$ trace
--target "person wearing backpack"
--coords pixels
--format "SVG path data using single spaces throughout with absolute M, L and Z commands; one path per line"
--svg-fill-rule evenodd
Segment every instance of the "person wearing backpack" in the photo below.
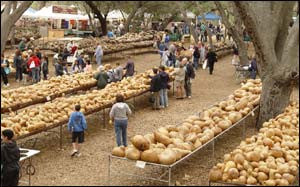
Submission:
M 185 64 L 185 72 L 186 70 L 185 77 L 184 87 L 185 89 L 186 97 L 190 99 L 191 97 L 192 92 L 191 91 L 191 86 L 192 80 L 190 80 L 195 78 L 195 72 L 193 67 L 192 62 L 191 62 L 186 58 L 183 59 L 183 64 Z
M 162 83 L 160 74 L 158 74 L 158 70 L 157 68 L 153 68 L 153 70 L 154 76 L 149 76 L 151 79 L 150 91 L 154 99 L 153 108 L 152 106 L 153 110 L 159 110 L 160 108 L 160 97 L 159 93 L 162 87 Z
M 15 140 L 13 140 L 14 134 L 14 132 L 10 129 L 6 129 L 2 131 L 1 136 L 2 134 L 1 141 L 1 186 L 17 186 L 19 182 L 19 176 L 20 168 L 19 164 L 20 156 L 21 156 L 19 147 L 17 145 Z

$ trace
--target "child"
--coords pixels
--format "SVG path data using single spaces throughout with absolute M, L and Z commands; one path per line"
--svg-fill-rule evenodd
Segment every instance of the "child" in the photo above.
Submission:
M 41 66 L 43 74 L 44 81 L 45 80 L 47 80 L 47 76 L 49 72 L 48 67 L 48 62 L 45 56 L 42 57 L 42 62 Z
M 75 105 L 75 111 L 71 113 L 71 114 L 68 125 L 68 129 L 71 133 L 72 131 L 72 141 L 73 151 L 71 155 L 72 157 L 76 155 L 79 157 L 81 154 L 79 151 L 79 144 L 83 143 L 84 141 L 84 132 L 87 128 L 87 124 L 84 116 L 82 112 L 80 112 L 80 105 Z M 78 143 L 76 142 L 77 140 L 78 138 Z
M 92 66 L 89 59 L 88 61 L 87 59 L 87 64 L 85 68 L 84 69 L 85 72 L 92 72 L 93 71 Z

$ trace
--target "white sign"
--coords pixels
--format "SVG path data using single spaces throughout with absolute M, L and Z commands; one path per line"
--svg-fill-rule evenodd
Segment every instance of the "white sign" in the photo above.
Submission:
M 136 163 L 136 167 L 138 167 L 144 169 L 145 168 L 146 162 L 141 161 L 137 161 Z

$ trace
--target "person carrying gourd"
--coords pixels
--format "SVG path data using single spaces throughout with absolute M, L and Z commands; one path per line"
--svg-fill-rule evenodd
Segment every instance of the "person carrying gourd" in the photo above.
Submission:
M 104 86 L 106 86 L 108 82 L 108 78 L 109 78 L 107 74 L 104 70 L 104 67 L 102 66 L 99 67 L 99 72 L 97 72 L 94 76 L 94 77 L 97 81 L 97 87 L 98 89 L 102 89 L 106 87 Z
M 175 76 L 176 98 L 177 99 L 183 99 L 184 86 L 185 74 L 186 72 L 184 68 L 184 64 L 182 63 L 180 63 L 179 68 L 175 68 L 175 71 L 170 74 Z

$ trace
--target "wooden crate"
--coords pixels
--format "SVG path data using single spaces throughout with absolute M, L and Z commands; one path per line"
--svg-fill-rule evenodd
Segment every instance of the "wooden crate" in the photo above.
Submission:
M 64 30 L 60 29 L 57 29 L 53 30 L 48 30 L 48 37 L 51 38 L 63 38 L 64 36 Z

